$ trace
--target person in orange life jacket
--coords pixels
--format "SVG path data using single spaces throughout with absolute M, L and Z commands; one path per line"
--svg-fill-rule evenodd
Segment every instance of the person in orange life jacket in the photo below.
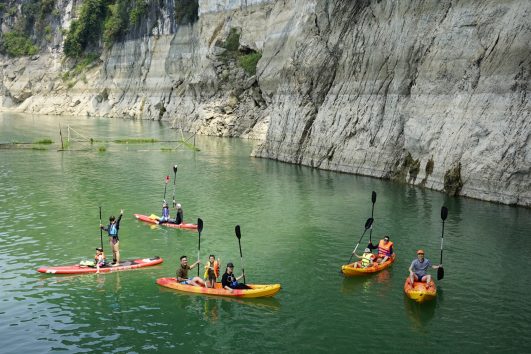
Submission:
M 251 289 L 246 284 L 242 284 L 237 282 L 243 277 L 243 273 L 241 276 L 237 277 L 234 276 L 233 271 L 234 265 L 230 261 L 227 265 L 225 273 L 223 274 L 221 282 L 224 289 L 228 290 L 231 292 L 235 289 Z
M 176 206 L 177 213 L 176 214 L 175 220 L 175 224 L 182 224 L 183 222 L 183 210 L 181 204 L 177 203 Z
M 389 237 L 387 234 L 381 241 L 380 239 L 378 246 L 374 246 L 371 241 L 367 246 L 370 250 L 377 249 L 378 249 L 378 253 L 376 261 L 379 263 L 382 263 L 386 261 L 393 253 L 393 242 L 389 241 Z
M 100 228 L 105 231 L 108 232 L 110 244 L 113 254 L 113 262 L 110 266 L 118 266 L 120 262 L 119 242 L 118 231 L 119 233 L 120 222 L 123 215 L 124 210 L 121 208 L 120 215 L 117 220 L 114 216 L 109 216 L 109 223 L 106 227 L 100 224 Z
M 437 269 L 442 266 L 442 264 L 438 265 L 432 265 L 430 260 L 424 258 L 424 250 L 417 250 L 417 259 L 413 260 L 409 268 L 410 277 L 410 282 L 413 286 L 414 281 L 422 282 L 426 282 L 428 288 L 430 285 L 431 275 L 427 274 L 428 267 L 432 267 L 433 269 Z
M 100 272 L 100 267 L 106 266 L 105 265 L 105 256 L 102 248 L 98 247 L 97 249 L 96 247 L 96 254 L 94 260 L 97 270 L 96 274 Z
M 216 262 L 214 255 L 210 255 L 209 260 L 206 266 L 205 267 L 206 271 L 205 272 L 205 278 L 207 279 L 206 286 L 210 288 L 214 288 L 216 282 L 219 275 L 219 258 Z
M 204 281 L 200 278 L 196 276 L 190 279 L 188 277 L 188 270 L 192 269 L 200 264 L 199 260 L 189 267 L 188 263 L 187 256 L 180 256 L 180 266 L 176 273 L 176 279 L 179 283 L 187 285 L 198 286 L 205 287 L 206 285 Z
M 372 254 L 370 249 L 366 247 L 362 256 L 360 256 L 354 252 L 353 253 L 357 258 L 361 259 L 361 262 L 354 262 L 354 268 L 366 268 L 372 265 L 374 260 L 377 257 L 373 254 Z
M 170 217 L 170 213 L 168 205 L 169 204 L 165 201 L 163 201 L 162 214 L 161 218 L 159 218 L 158 223 L 159 224 L 169 222 Z

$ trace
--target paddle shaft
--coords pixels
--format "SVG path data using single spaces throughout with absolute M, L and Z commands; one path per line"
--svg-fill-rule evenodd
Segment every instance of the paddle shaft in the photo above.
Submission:
M 365 229 L 357 244 L 356 245 L 354 250 L 351 255 L 347 264 L 349 264 L 359 245 L 364 235 L 369 228 L 372 228 L 372 224 L 374 220 L 372 217 L 368 219 L 367 220 L 364 227 L 365 227 Z
M 199 271 L 200 253 L 200 243 L 201 233 L 203 229 L 203 220 L 200 218 L 199 217 L 197 222 L 198 228 L 198 245 L 197 262 L 198 262 L 197 275 L 199 278 Z
M 102 250 L 103 248 L 103 242 L 102 231 L 103 231 L 101 227 L 100 225 L 100 228 L 100 242 Z M 101 226 L 102 224 L 102 209 L 100 205 L 99 209 L 99 213 L 100 223 Z
M 240 255 L 242 266 L 242 270 L 244 282 L 244 284 L 246 283 L 245 274 L 243 259 L 242 251 L 241 246 L 240 238 L 238 238 L 239 246 Z
M 371 218 L 373 218 L 374 214 L 374 208 L 376 200 L 376 196 L 377 196 L 375 191 L 373 191 L 372 194 L 372 203 Z M 371 245 L 372 243 L 372 226 L 370 230 L 370 236 L 369 234 L 370 240 Z
M 441 248 L 440 252 L 441 250 L 440 257 L 440 264 L 442 264 L 443 258 L 443 248 L 444 232 L 444 219 L 443 222 L 442 227 L 441 244 Z
M 175 209 L 176 204 L 175 197 L 176 181 L 177 165 L 174 165 L 173 169 L 174 173 L 174 177 L 173 192 L 173 206 Z
M 169 177 L 168 175 L 165 179 L 165 183 L 164 192 L 163 200 L 165 201 L 166 195 L 167 185 L 169 181 Z
M 442 265 L 443 257 L 443 252 L 444 232 L 444 224 L 446 219 L 448 215 L 448 210 L 444 205 L 441 209 L 442 228 L 441 241 L 441 250 L 439 267 L 437 270 L 437 279 L 440 280 L 444 278 L 444 268 L 440 265 Z

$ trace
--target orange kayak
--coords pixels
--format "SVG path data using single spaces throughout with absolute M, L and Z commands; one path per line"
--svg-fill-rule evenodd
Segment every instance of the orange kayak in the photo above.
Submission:
M 341 270 L 344 275 L 348 277 L 360 276 L 369 275 L 380 271 L 389 267 L 394 262 L 396 258 L 396 254 L 394 252 L 391 257 L 387 258 L 389 259 L 382 263 L 373 263 L 371 266 L 364 268 L 361 267 L 361 260 L 347 265 L 343 265 Z
M 177 282 L 176 278 L 160 278 L 155 281 L 159 285 L 176 290 L 190 293 L 205 294 L 211 295 L 232 297 L 247 298 L 267 297 L 271 297 L 280 291 L 281 287 L 280 284 L 259 285 L 257 284 L 246 284 L 252 289 L 236 289 L 232 291 L 227 290 L 222 287 L 221 283 L 216 283 L 214 288 L 209 288 L 183 284 Z
M 407 277 L 404 286 L 404 291 L 409 298 L 420 303 L 431 300 L 435 299 L 437 292 L 436 285 L 432 279 L 429 284 L 422 282 L 414 282 L 413 285 L 411 283 L 409 277 Z

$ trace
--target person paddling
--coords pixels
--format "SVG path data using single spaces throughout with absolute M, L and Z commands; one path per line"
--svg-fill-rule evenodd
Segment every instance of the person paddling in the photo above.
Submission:
M 231 292 L 235 289 L 250 289 L 250 287 L 245 284 L 239 283 L 238 281 L 243 277 L 243 273 L 241 276 L 237 277 L 234 276 L 233 271 L 234 266 L 232 262 L 229 262 L 226 267 L 226 270 L 222 277 L 222 284 L 223 288 Z
M 409 268 L 410 277 L 409 275 L 411 285 L 413 285 L 415 281 L 420 282 L 426 282 L 429 288 L 431 280 L 431 275 L 428 274 L 427 271 L 430 267 L 434 269 L 438 269 L 438 268 L 442 267 L 442 264 L 438 265 L 432 265 L 429 259 L 425 259 L 423 250 L 419 249 L 417 252 L 417 259 L 413 260 Z
M 378 245 L 376 246 L 372 244 L 372 242 L 369 243 L 367 247 L 371 250 L 376 249 L 378 249 L 378 253 L 376 261 L 379 263 L 382 263 L 386 261 L 392 256 L 393 252 L 393 242 L 390 241 L 390 239 L 389 235 L 385 235 L 383 239 L 379 241 Z
M 110 245 L 112 249 L 113 255 L 113 262 L 110 266 L 118 266 L 120 262 L 119 241 L 118 233 L 119 231 L 121 218 L 122 218 L 124 210 L 121 208 L 120 215 L 117 220 L 114 216 L 109 216 L 109 223 L 106 227 L 100 224 L 100 228 L 105 231 L 108 232 Z

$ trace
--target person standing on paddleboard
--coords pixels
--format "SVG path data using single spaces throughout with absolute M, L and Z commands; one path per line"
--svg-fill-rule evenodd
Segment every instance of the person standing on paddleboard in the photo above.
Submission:
M 119 242 L 118 231 L 119 233 L 120 222 L 123 215 L 124 210 L 121 208 L 120 215 L 117 220 L 114 216 L 109 216 L 109 225 L 106 227 L 100 224 L 100 228 L 105 231 L 108 232 L 110 245 L 113 253 L 113 262 L 110 266 L 118 266 L 120 262 Z

